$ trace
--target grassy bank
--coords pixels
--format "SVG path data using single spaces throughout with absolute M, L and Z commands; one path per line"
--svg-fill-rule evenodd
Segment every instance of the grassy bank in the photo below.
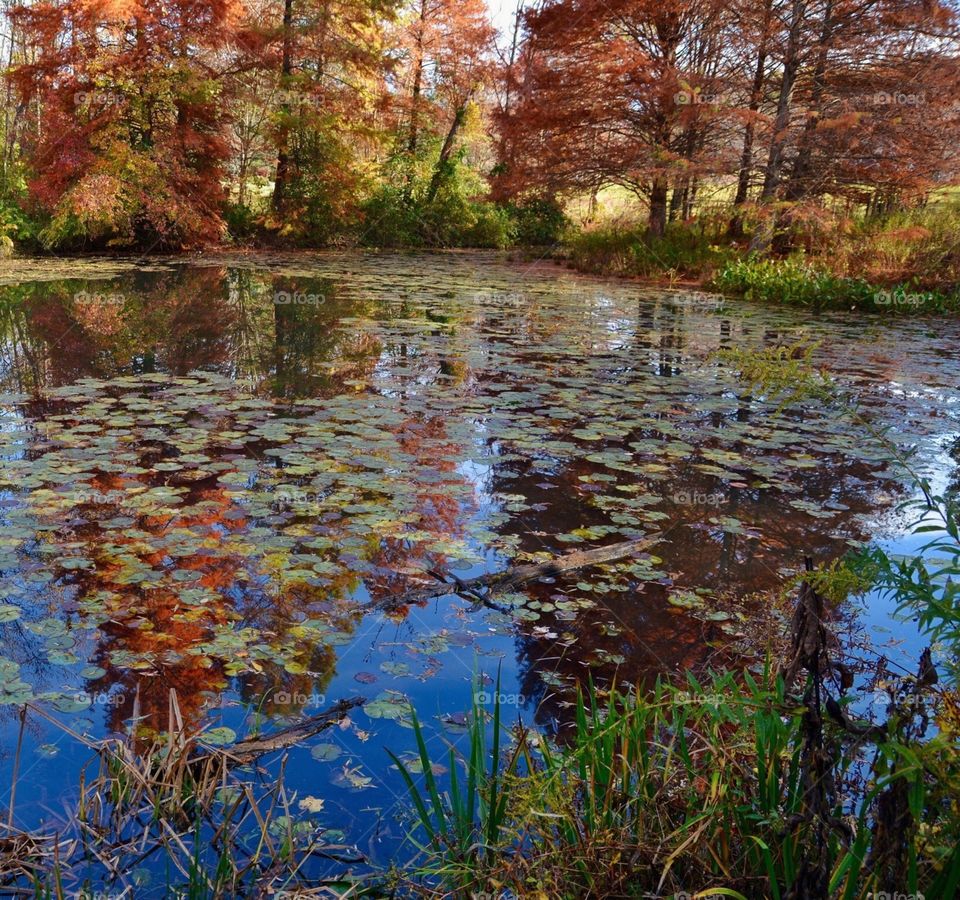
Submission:
M 814 308 L 852 309 L 897 314 L 943 313 L 960 310 L 960 258 L 954 238 L 960 229 L 960 211 L 952 205 L 890 215 L 882 219 L 832 222 L 791 236 L 793 251 L 785 255 L 751 252 L 748 241 L 731 241 L 725 222 L 672 223 L 661 238 L 652 238 L 643 227 L 608 226 L 572 233 L 566 241 L 566 253 L 574 268 L 587 273 L 658 280 L 666 283 L 694 280 L 717 292 L 753 300 Z
M 902 314 L 941 313 L 960 310 L 960 292 L 946 294 L 939 290 L 918 290 L 907 282 L 883 286 L 862 278 L 839 275 L 823 267 L 823 261 L 792 258 L 777 260 L 748 257 L 725 263 L 707 282 L 708 288 L 727 295 L 765 302 L 813 308 L 843 309 Z
M 558 746 L 533 730 L 505 727 L 497 709 L 494 714 L 494 754 L 485 751 L 483 711 L 473 710 L 473 752 L 463 762 L 463 776 L 443 792 L 431 777 L 423 784 L 409 773 L 410 796 L 420 822 L 414 838 L 424 849 L 417 862 L 417 880 L 435 896 L 548 897 L 552 898 L 729 896 L 737 898 L 830 897 L 858 898 L 881 892 L 949 898 L 960 884 L 960 819 L 954 803 L 960 770 L 955 733 L 921 741 L 921 721 L 940 700 L 909 675 L 890 687 L 891 707 L 884 722 L 860 721 L 838 708 L 832 717 L 818 702 L 821 697 L 833 705 L 827 672 L 807 673 L 807 681 L 793 685 L 767 671 L 755 678 L 749 673 L 716 675 L 678 687 L 659 684 L 651 695 L 578 696 L 574 726 Z M 420 772 L 437 765 L 419 728 Z

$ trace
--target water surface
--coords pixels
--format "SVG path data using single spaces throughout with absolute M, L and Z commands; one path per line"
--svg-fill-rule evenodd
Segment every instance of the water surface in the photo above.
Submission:
M 779 409 L 756 398 L 710 355 L 719 348 L 820 341 L 816 357 L 928 472 L 950 479 L 957 428 L 960 330 L 956 322 L 817 314 L 716 301 L 706 296 L 578 277 L 553 266 L 517 264 L 492 254 L 333 254 L 133 263 L 76 262 L 76 276 L 0 286 L 2 422 L 0 484 L 0 786 L 9 783 L 20 705 L 31 699 L 83 734 L 123 733 L 137 705 L 142 729 L 165 730 L 172 689 L 188 726 L 247 730 L 254 719 L 281 724 L 358 694 L 367 702 L 346 725 L 293 752 L 287 772 L 292 787 L 327 799 L 315 822 L 383 864 L 395 854 L 410 810 L 384 749 L 412 750 L 407 702 L 414 703 L 437 745 L 458 739 L 477 677 L 489 696 L 498 669 L 508 710 L 553 731 L 568 719 L 572 687 L 579 681 L 635 683 L 731 660 L 758 662 L 772 613 L 768 596 L 802 568 L 804 555 L 825 562 L 865 539 L 901 540 L 906 525 L 892 508 L 907 495 L 877 448 L 837 409 Z M 377 607 L 438 575 L 466 577 L 587 547 L 650 536 L 650 553 L 499 596 L 494 608 L 453 596 L 387 613 Z M 17 815 L 25 827 L 61 817 L 88 752 L 39 719 L 30 718 Z M 870 628 L 883 624 L 887 609 L 876 605 L 858 620 Z

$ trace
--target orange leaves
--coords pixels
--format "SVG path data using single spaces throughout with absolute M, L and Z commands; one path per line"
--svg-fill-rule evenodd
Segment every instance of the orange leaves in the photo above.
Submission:
M 102 22 L 121 22 L 135 17 L 142 13 L 142 4 L 137 0 L 81 0 L 79 6 L 92 17 Z
M 14 71 L 13 82 L 31 110 L 39 110 L 32 139 L 23 143 L 33 178 L 30 186 L 33 200 L 53 217 L 44 235 L 49 244 L 68 245 L 74 242 L 100 247 L 139 244 L 155 249 L 176 249 L 219 239 L 224 228 L 219 214 L 229 147 L 225 132 L 227 109 L 217 88 L 218 68 L 228 60 L 220 53 L 229 46 L 241 6 L 233 0 L 200 3 L 192 0 L 66 0 L 58 5 L 44 4 L 24 10 L 17 20 L 28 44 L 36 48 L 35 61 Z

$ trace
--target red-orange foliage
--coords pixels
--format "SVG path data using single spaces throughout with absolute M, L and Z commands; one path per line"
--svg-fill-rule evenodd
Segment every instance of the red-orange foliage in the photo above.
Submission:
M 669 213 L 685 214 L 697 189 L 708 179 L 739 179 L 736 203 L 745 202 L 752 186 L 762 201 L 798 201 L 846 194 L 864 200 L 865 189 L 917 194 L 958 177 L 949 144 L 955 142 L 960 124 L 955 101 L 960 70 L 954 44 L 955 15 L 946 4 L 895 0 L 766 0 L 760 3 L 711 0 L 554 0 L 526 14 L 524 43 L 506 74 L 512 104 L 500 108 L 501 172 L 496 188 L 499 197 L 528 192 L 593 191 L 606 185 L 622 185 L 649 201 L 651 231 L 661 233 Z
M 29 45 L 31 61 L 10 73 L 22 101 L 38 112 L 24 140 L 34 202 L 52 217 L 45 236 L 52 243 L 89 242 L 100 245 L 135 244 L 149 248 L 180 247 L 219 237 L 222 227 L 220 212 L 225 161 L 229 149 L 224 130 L 227 105 L 219 94 L 217 76 L 223 50 L 231 39 L 238 12 L 237 0 L 48 0 L 13 10 L 12 17 Z
M 729 3 L 710 0 L 556 0 L 527 15 L 528 42 L 519 65 L 512 66 L 513 93 L 521 98 L 501 121 L 510 150 L 499 189 L 504 194 L 532 187 L 553 193 L 570 187 L 590 191 L 607 184 L 619 184 L 649 199 L 652 224 L 660 231 L 665 220 L 668 184 L 729 168 L 730 144 L 721 140 L 725 129 L 718 127 L 732 118 L 732 107 L 718 100 L 729 84 L 731 60 L 723 48 L 732 28 L 733 10 Z

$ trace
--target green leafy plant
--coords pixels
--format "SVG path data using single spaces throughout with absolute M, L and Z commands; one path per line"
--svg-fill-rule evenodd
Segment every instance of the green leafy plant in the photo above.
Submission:
M 720 292 L 766 302 L 817 308 L 850 308 L 897 314 L 937 311 L 959 308 L 960 297 L 931 291 L 921 292 L 909 285 L 899 284 L 889 287 L 873 284 L 862 278 L 837 275 L 815 262 L 799 258 L 777 259 L 751 257 L 728 262 L 713 276 L 709 287 Z
M 499 677 L 494 702 L 491 736 L 488 743 L 485 712 L 477 701 L 478 691 L 474 690 L 474 700 L 468 728 L 468 753 L 462 762 L 465 772 L 463 779 L 457 774 L 461 762 L 452 746 L 448 748 L 449 768 L 449 791 L 441 795 L 423 730 L 415 711 L 411 712 L 419 764 L 424 783 L 422 788 L 417 784 L 411 765 L 388 751 L 401 774 L 410 794 L 419 824 L 427 838 L 427 845 L 419 848 L 438 860 L 430 871 L 441 874 L 459 884 L 470 885 L 476 869 L 492 863 L 503 840 L 503 831 L 508 800 L 505 785 L 516 772 L 519 754 L 516 750 L 504 758 L 501 751 L 507 736 L 501 716 Z

